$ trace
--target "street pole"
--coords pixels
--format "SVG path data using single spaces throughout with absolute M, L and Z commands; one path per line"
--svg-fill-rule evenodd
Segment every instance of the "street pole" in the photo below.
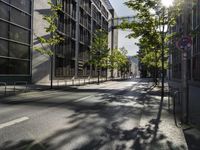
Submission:
M 188 91 L 188 87 L 187 70 L 187 57 L 188 48 L 187 46 L 182 49 L 182 120 L 186 123 L 188 123 L 189 117 L 189 108 Z M 187 36 L 188 32 L 188 20 L 189 14 L 188 16 L 189 12 L 188 14 L 189 9 L 189 5 L 188 1 L 185 0 L 185 5 L 183 15 L 184 16 L 183 33 L 184 33 L 183 36 Z
M 187 86 L 188 85 L 187 80 L 187 48 L 183 48 L 185 49 L 182 49 L 182 120 L 186 123 L 188 122 L 188 118 L 187 115 L 188 117 L 187 109 L 188 105 L 187 107 L 188 103 L 187 105 L 188 102 L 187 97 L 188 93 Z

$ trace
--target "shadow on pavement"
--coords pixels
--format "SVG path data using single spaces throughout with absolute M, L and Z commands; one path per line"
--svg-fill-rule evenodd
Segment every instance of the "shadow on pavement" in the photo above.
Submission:
M 147 88 L 141 88 L 131 93 L 122 92 L 120 95 L 110 94 L 104 94 L 101 98 L 99 95 L 99 103 L 92 104 L 88 102 L 64 101 L 61 98 L 59 102 L 51 101 L 29 101 L 25 103 L 24 101 L 17 101 L 16 103 L 3 101 L 5 102 L 0 102 L 8 105 L 24 104 L 22 105 L 31 105 L 41 107 L 46 107 L 58 105 L 58 107 L 65 109 L 69 109 L 73 111 L 73 113 L 65 118 L 66 122 L 66 127 L 62 129 L 58 130 L 53 134 L 40 141 L 33 139 L 18 141 L 20 142 L 8 141 L 4 142 L 0 147 L 1 150 L 55 150 L 59 149 L 68 150 L 103 150 L 101 149 L 110 150 L 123 150 L 130 149 L 141 150 L 152 149 L 148 147 L 153 146 L 153 150 L 159 149 L 162 142 L 167 137 L 163 134 L 157 133 L 157 129 L 161 121 L 159 116 L 155 119 L 150 120 L 144 127 L 139 127 L 139 122 L 142 114 L 144 101 L 148 101 L 146 96 L 146 92 L 150 92 L 154 87 Z M 176 148 L 173 144 L 173 141 L 167 141 L 168 149 L 174 150 L 178 150 L 185 149 L 181 146 Z M 141 98 L 132 99 L 129 97 L 136 94 L 140 95 L 142 90 L 144 93 Z M 162 109 L 162 103 L 160 103 L 160 108 L 152 107 L 151 109 L 158 112 L 158 109 Z M 102 92 L 95 89 L 95 93 L 97 91 L 100 93 Z M 84 90 L 77 90 L 84 92 Z
M 186 140 L 188 144 L 189 150 L 199 150 L 200 148 L 200 130 L 192 127 L 188 128 L 187 128 L 183 130 L 185 135 Z

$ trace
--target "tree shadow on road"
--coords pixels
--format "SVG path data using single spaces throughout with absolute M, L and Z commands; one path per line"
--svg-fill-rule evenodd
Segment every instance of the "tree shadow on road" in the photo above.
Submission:
M 65 126 L 61 129 L 57 130 L 52 134 L 39 141 L 36 139 L 30 139 L 22 140 L 17 142 L 13 141 L 7 141 L 0 145 L 0 149 L 5 150 L 57 150 L 61 149 L 68 150 L 123 150 L 131 149 L 135 150 L 158 149 L 162 146 L 163 142 L 167 137 L 163 133 L 158 133 L 156 127 L 159 127 L 161 120 L 157 118 L 155 119 L 151 119 L 144 127 L 140 127 L 139 125 L 143 109 L 142 104 L 148 100 L 145 93 L 141 96 L 135 99 L 130 99 L 131 93 L 126 93 L 128 94 L 122 93 L 126 95 L 122 95 L 118 98 L 116 98 L 120 95 L 107 94 L 100 96 L 98 103 L 91 103 L 86 101 L 82 102 L 70 101 L 65 102 L 61 105 L 57 106 L 63 109 L 68 109 L 74 112 L 70 115 L 66 114 L 66 117 L 64 118 Z M 26 103 L 26 105 L 32 105 L 40 107 L 48 107 L 55 104 L 51 102 L 40 103 L 40 101 L 35 101 L 37 102 Z M 181 145 L 180 148 L 174 146 L 173 141 L 167 141 L 168 149 L 175 149 L 179 150 L 184 149 Z M 138 88 L 138 93 L 142 91 L 149 90 L 151 91 L 151 88 L 142 88 L 139 90 Z M 155 107 L 151 107 L 151 111 L 158 111 L 159 108 Z M 143 112 L 147 117 L 151 115 L 149 111 L 147 114 Z M 148 103 L 152 105 L 154 103 Z

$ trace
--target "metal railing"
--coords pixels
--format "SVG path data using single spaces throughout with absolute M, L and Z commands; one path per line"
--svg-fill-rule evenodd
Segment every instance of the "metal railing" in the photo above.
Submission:
M 56 79 L 55 82 L 57 86 L 57 87 L 62 86 L 79 86 L 87 84 L 93 84 L 98 82 L 98 81 L 97 77 L 93 77 L 89 76 L 76 78 L 74 76 L 70 78 L 60 79 Z M 106 81 L 107 81 L 109 80 L 105 77 L 100 77 L 100 82 L 102 83 Z M 123 78 L 123 80 L 129 79 L 127 78 Z M 115 79 L 118 80 L 118 78 Z
M 2 86 L 3 84 L 4 88 L 4 95 L 8 94 L 7 93 L 7 83 L 5 82 L 0 82 L 0 86 Z
M 180 94 L 183 93 L 176 89 L 169 88 L 168 103 L 168 110 L 171 110 L 171 105 L 173 105 L 172 112 L 173 110 L 174 121 L 175 125 L 179 128 L 181 128 L 182 124 L 180 115 L 181 113 L 179 109 L 180 106 L 181 108 L 181 98 Z
M 24 93 L 25 92 L 27 91 L 28 83 L 27 81 L 15 81 L 14 84 L 14 92 L 16 92 L 16 86 L 19 85 L 23 85 L 21 84 L 25 85 Z

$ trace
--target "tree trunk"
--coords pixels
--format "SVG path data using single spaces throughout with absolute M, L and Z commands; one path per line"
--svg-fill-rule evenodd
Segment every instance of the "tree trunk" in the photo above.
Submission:
M 100 84 L 100 69 L 98 67 L 98 84 Z
M 50 78 L 50 88 L 53 89 L 53 56 L 50 56 L 50 71 L 51 69 Z

